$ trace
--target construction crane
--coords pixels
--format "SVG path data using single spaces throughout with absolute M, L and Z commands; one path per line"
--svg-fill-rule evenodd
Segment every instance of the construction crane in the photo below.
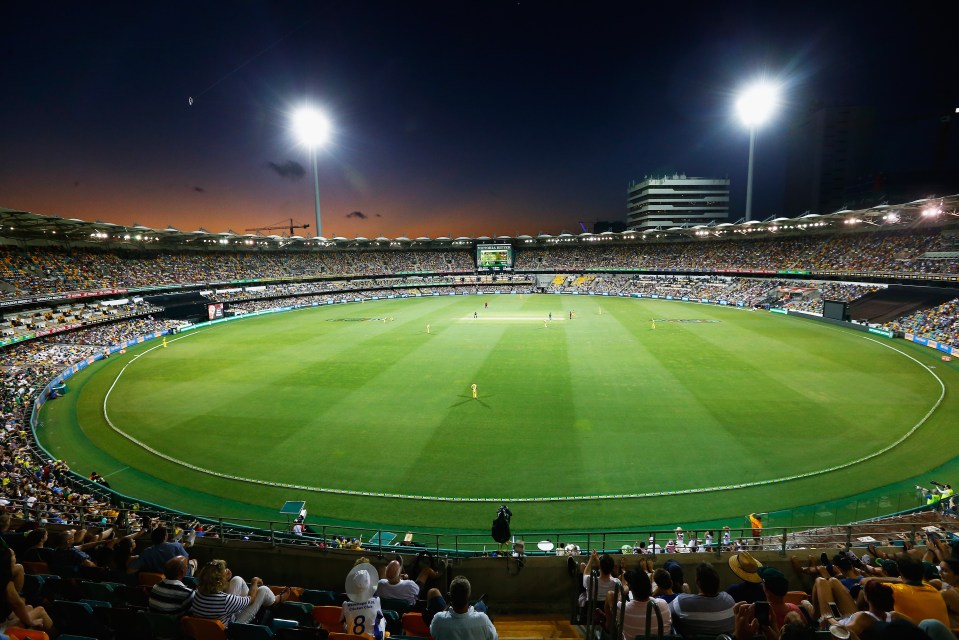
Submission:
M 289 225 L 275 226 L 285 221 L 280 221 L 276 223 L 272 223 L 271 226 L 256 228 L 247 228 L 245 232 L 253 232 L 259 235 L 261 231 L 275 230 L 288 230 L 290 236 L 294 235 L 294 229 L 307 229 L 311 226 L 309 224 L 295 225 L 293 223 L 293 219 L 289 218 Z

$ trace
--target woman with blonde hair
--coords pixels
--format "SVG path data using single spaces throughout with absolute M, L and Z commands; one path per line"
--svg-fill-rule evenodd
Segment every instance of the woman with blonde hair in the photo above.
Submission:
M 191 610 L 193 616 L 218 619 L 227 626 L 233 622 L 250 623 L 264 607 L 270 607 L 275 601 L 275 597 L 271 590 L 263 584 L 259 577 L 252 578 L 249 587 L 240 576 L 233 576 L 232 572 L 228 569 L 224 560 L 213 560 L 202 567 L 197 577 L 198 585 Z

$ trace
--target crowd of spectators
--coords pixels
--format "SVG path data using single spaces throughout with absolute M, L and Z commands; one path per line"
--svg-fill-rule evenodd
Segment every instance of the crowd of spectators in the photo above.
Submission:
M 879 289 L 877 286 L 849 283 L 719 276 L 612 274 L 558 276 L 548 287 L 548 291 L 571 292 L 618 295 L 640 294 L 645 295 L 670 296 L 679 299 L 725 301 L 732 305 L 740 304 L 747 307 L 767 307 L 774 306 L 821 315 L 824 300 L 841 300 L 850 302 Z
M 783 238 L 735 238 L 711 240 L 663 242 L 646 242 L 628 245 L 586 246 L 559 245 L 544 249 L 518 249 L 515 270 L 551 270 L 574 271 L 590 269 L 629 269 L 711 271 L 794 271 L 954 274 L 959 272 L 959 262 L 955 259 L 930 259 L 924 257 L 927 252 L 952 250 L 952 240 L 936 232 L 911 231 L 899 232 L 834 234 Z
M 956 316 L 959 311 L 959 298 L 955 298 L 933 308 L 918 311 L 883 325 L 894 331 L 909 333 L 955 347 L 959 347 L 959 321 Z
M 475 272 L 473 253 L 465 249 L 384 249 L 269 251 L 119 251 L 33 247 L 28 249 L 0 248 L 0 300 L 55 293 L 145 288 L 177 284 L 228 283 L 240 280 L 394 275 L 399 274 L 438 273 L 466 274 Z M 578 246 L 558 245 L 545 248 L 516 248 L 514 269 L 518 271 L 582 271 L 590 269 L 629 269 L 699 271 L 775 271 L 790 270 L 840 273 L 959 274 L 959 259 L 946 257 L 930 258 L 926 253 L 955 250 L 953 239 L 936 231 L 915 230 L 865 233 L 834 233 L 796 237 L 732 238 L 670 242 L 639 241 L 631 244 Z
M 98 499 L 85 490 L 78 490 L 66 474 L 67 466 L 61 462 L 48 460 L 35 449 L 28 423 L 33 398 L 48 381 L 68 366 L 83 359 L 102 353 L 105 347 L 148 333 L 182 323 L 150 318 L 138 318 L 109 325 L 102 325 L 9 346 L 0 352 L 0 421 L 4 427 L 0 435 L 0 502 L 17 517 L 26 518 L 42 523 L 80 524 L 82 518 L 99 520 L 109 508 L 108 502 Z
M 804 583 L 805 591 L 790 591 L 790 580 L 781 570 L 764 565 L 744 550 L 728 556 L 728 566 L 738 582 L 724 584 L 714 564 L 702 562 L 695 566 L 692 587 L 685 582 L 684 567 L 673 557 L 657 568 L 651 556 L 617 563 L 612 556 L 593 553 L 588 563 L 578 564 L 570 557 L 567 564 L 574 591 L 579 593 L 577 616 L 587 616 L 591 611 L 607 636 L 615 638 L 621 627 L 623 640 L 644 636 L 714 637 L 724 633 L 737 640 L 752 638 L 812 638 L 816 630 L 831 631 L 831 637 L 891 638 L 954 638 L 949 630 L 959 625 L 959 601 L 953 589 L 959 581 L 959 558 L 949 545 L 931 536 L 925 547 L 913 548 L 889 555 L 872 547 L 862 558 L 844 548 L 832 555 L 824 553 L 805 564 L 792 557 L 794 579 Z
M 390 275 L 400 273 L 420 273 L 471 272 L 475 269 L 472 254 L 464 250 L 301 251 L 293 252 L 194 251 L 175 252 L 155 251 L 121 252 L 85 249 L 68 249 L 32 247 L 28 250 L 0 248 L 0 280 L 4 300 L 48 293 L 141 288 L 175 284 L 226 283 L 237 280 L 360 275 Z

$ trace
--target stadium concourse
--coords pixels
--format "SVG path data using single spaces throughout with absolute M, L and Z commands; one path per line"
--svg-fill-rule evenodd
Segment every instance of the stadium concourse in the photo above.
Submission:
M 62 577 L 131 585 L 108 588 L 117 609 L 147 605 L 138 577 L 125 572 L 132 538 L 142 550 L 152 530 L 164 523 L 176 535 L 199 534 L 189 554 L 202 562 L 224 557 L 239 575 L 259 575 L 279 594 L 287 593 L 277 584 L 335 592 L 328 604 L 339 604 L 348 570 L 364 552 L 384 571 L 383 548 L 314 535 L 277 535 L 140 507 L 108 491 L 109 478 L 87 479 L 96 470 L 70 470 L 63 462 L 49 459 L 36 443 L 29 419 L 36 396 L 59 371 L 139 336 L 175 330 L 188 320 L 166 317 L 164 306 L 149 298 L 172 289 L 192 291 L 231 314 L 320 302 L 370 299 L 384 294 L 509 292 L 632 295 L 719 300 L 736 306 L 778 308 L 819 316 L 825 299 L 880 309 L 862 321 L 958 349 L 959 241 L 949 214 L 955 215 L 955 198 L 890 210 L 842 213 L 805 220 L 640 234 L 494 239 L 512 246 L 515 258 L 511 271 L 478 273 L 473 249 L 491 239 L 346 240 L 270 239 L 127 228 L 5 211 L 0 239 L 0 302 L 3 306 L 0 403 L 3 421 L 2 503 L 8 517 L 4 539 L 21 560 L 53 559 L 56 532 L 79 529 L 71 544 L 84 546 L 89 557 L 80 567 L 56 567 Z M 679 531 L 672 545 L 627 548 L 612 572 L 625 579 L 624 568 L 656 575 L 654 596 L 684 591 L 680 576 L 662 577 L 663 552 L 676 550 L 693 593 L 755 580 L 747 553 L 782 572 L 767 574 L 765 595 L 782 625 L 784 580 L 791 600 L 810 602 L 794 611 L 800 626 L 832 625 L 819 592 L 911 571 L 916 559 L 942 567 L 938 576 L 926 565 L 927 595 L 936 598 L 915 622 L 942 603 L 947 627 L 959 628 L 959 606 L 949 594 L 959 569 L 941 536 L 959 530 L 952 501 L 934 505 L 941 508 L 883 528 L 851 528 L 800 544 L 817 552 L 788 550 L 779 536 L 725 542 L 717 532 L 714 544 L 697 548 Z M 572 605 L 585 583 L 581 567 L 562 558 L 507 554 L 494 558 L 447 558 L 427 587 L 445 588 L 454 574 L 468 574 L 475 594 L 490 593 L 492 618 L 509 612 L 559 611 L 591 626 L 601 624 L 589 606 L 581 612 Z M 76 623 L 57 600 L 77 600 L 98 591 L 80 581 L 47 579 L 43 589 L 34 577 L 22 585 L 28 604 L 48 607 L 63 631 Z M 738 638 L 751 637 L 752 608 L 738 617 L 728 608 L 722 630 Z M 101 612 L 93 636 L 106 637 L 123 628 L 119 614 Z M 666 618 L 681 631 L 694 601 L 666 608 Z M 310 627 L 319 619 L 305 606 L 284 605 L 283 613 Z M 882 295 L 917 286 L 923 293 L 909 298 Z M 607 631 L 615 632 L 617 617 L 608 609 Z M 431 561 L 406 552 L 404 562 Z M 54 568 L 29 564 L 27 574 Z M 400 624 L 393 634 L 417 632 Z M 414 607 L 424 608 L 425 589 Z

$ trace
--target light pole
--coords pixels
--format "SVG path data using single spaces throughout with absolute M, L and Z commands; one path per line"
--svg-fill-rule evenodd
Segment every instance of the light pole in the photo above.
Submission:
M 763 82 L 759 82 L 743 91 L 736 103 L 737 112 L 750 131 L 747 183 L 745 221 L 751 221 L 754 155 L 756 128 L 768 119 L 779 102 L 778 88 L 773 85 Z
M 329 135 L 330 125 L 328 120 L 323 114 L 308 107 L 304 107 L 293 114 L 293 127 L 298 140 L 309 149 L 313 175 L 315 202 L 315 236 L 319 238 L 322 234 L 316 149 L 325 143 Z

